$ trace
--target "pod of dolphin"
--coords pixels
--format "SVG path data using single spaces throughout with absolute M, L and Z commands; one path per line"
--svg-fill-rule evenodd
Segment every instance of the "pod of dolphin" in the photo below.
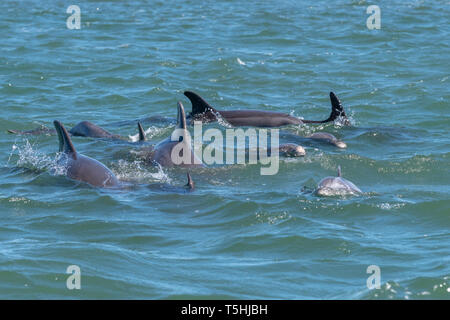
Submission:
M 253 110 L 233 110 L 221 111 L 214 108 L 195 92 L 185 91 L 184 95 L 189 99 L 192 105 L 192 111 L 186 116 L 182 102 L 177 102 L 177 123 L 173 134 L 155 145 L 144 149 L 141 155 L 146 163 L 156 164 L 163 167 L 181 166 L 189 168 L 196 167 L 205 167 L 201 160 L 197 158 L 191 147 L 188 129 L 188 125 L 196 121 L 207 123 L 222 120 L 234 127 L 259 127 L 263 128 L 280 127 L 288 125 L 313 124 L 332 122 L 338 119 L 344 124 L 350 124 L 340 101 L 334 93 L 330 91 L 331 112 L 328 118 L 324 120 L 305 120 L 280 112 Z M 124 185 L 107 166 L 94 159 L 77 152 L 71 140 L 71 136 L 112 139 L 123 139 L 118 135 L 114 134 L 88 121 L 82 121 L 68 131 L 60 121 L 54 120 L 55 130 L 44 127 L 28 131 L 7 130 L 11 134 L 57 134 L 59 141 L 59 148 L 60 156 L 57 163 L 64 167 L 66 176 L 71 179 L 87 183 L 95 187 L 108 188 L 116 188 Z M 362 194 L 361 190 L 351 182 L 341 177 L 341 170 L 339 165 L 337 177 L 326 177 L 320 181 L 314 193 L 319 196 L 354 195 Z M 290 142 L 279 146 L 277 150 L 267 150 L 268 155 L 277 151 L 282 157 L 300 157 L 305 155 L 307 151 L 301 146 Z M 312 140 L 333 145 L 339 148 L 346 148 L 347 146 L 344 142 L 339 140 L 332 134 L 324 132 L 318 132 L 305 137 Z M 187 163 L 174 163 L 171 155 L 174 148 L 185 150 L 190 150 L 191 161 Z M 194 191 L 194 183 L 189 173 L 187 173 L 188 183 L 183 188 L 170 187 L 165 189 L 172 191 L 181 192 Z M 145 132 L 142 126 L 138 121 L 139 142 L 146 141 Z M 172 139 L 176 131 L 176 139 Z

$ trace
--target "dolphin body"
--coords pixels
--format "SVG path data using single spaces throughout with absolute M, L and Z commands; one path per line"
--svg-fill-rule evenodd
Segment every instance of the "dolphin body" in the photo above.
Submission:
M 191 147 L 191 140 L 189 132 L 187 129 L 185 112 L 182 103 L 178 102 L 177 109 L 178 107 L 177 123 L 176 127 L 172 135 L 154 146 L 146 156 L 146 161 L 156 163 L 164 167 L 180 166 L 185 167 L 202 167 L 204 166 L 201 160 L 197 158 Z M 139 127 L 140 137 L 145 137 L 142 127 Z
M 184 94 L 191 102 L 192 106 L 192 111 L 187 118 L 204 122 L 210 122 L 217 121 L 218 117 L 221 117 L 233 126 L 237 127 L 241 126 L 262 127 L 278 127 L 288 125 L 297 125 L 307 123 L 324 123 L 333 121 L 342 116 L 348 124 L 348 121 L 345 112 L 341 103 L 337 97 L 333 92 L 330 92 L 330 97 L 332 109 L 330 116 L 325 120 L 320 121 L 310 120 L 304 120 L 297 118 L 285 113 L 269 111 L 251 110 L 242 110 L 220 111 L 209 105 L 204 99 L 194 92 L 189 91 L 185 91 Z
M 311 139 L 330 144 L 342 149 L 347 148 L 347 147 L 346 143 L 340 140 L 339 140 L 333 135 L 329 133 L 323 132 L 318 132 L 306 137 L 307 138 Z
M 94 138 L 117 139 L 122 139 L 119 135 L 115 135 L 100 127 L 88 121 L 82 121 L 67 132 L 73 136 L 90 137 Z M 50 135 L 57 134 L 57 130 L 48 128 L 42 125 L 41 127 L 35 129 L 23 131 L 13 130 L 7 130 L 8 133 L 22 135 L 38 135 L 45 134 Z
M 127 186 L 119 181 L 111 170 L 98 161 L 89 157 L 83 155 L 77 152 L 74 147 L 68 132 L 59 121 L 54 121 L 54 125 L 59 139 L 60 146 L 59 151 L 62 152 L 61 156 L 58 160 L 59 164 L 64 166 L 66 170 L 66 176 L 74 180 L 85 182 L 93 186 L 98 187 L 110 188 L 117 187 L 125 187 Z M 164 184 L 153 184 L 147 186 L 150 189 L 167 192 L 184 193 L 194 191 L 195 185 L 189 173 L 187 173 L 187 184 L 182 187 L 173 186 Z M 141 136 L 143 133 L 142 127 L 139 125 Z
M 286 157 L 301 157 L 306 155 L 306 151 L 305 150 L 302 146 L 292 143 L 287 143 L 279 146 L 279 150 L 278 150 L 280 155 Z
M 98 161 L 89 157 L 83 155 L 77 152 L 66 129 L 64 127 L 61 122 L 55 120 L 54 124 L 59 140 L 59 150 L 62 154 L 58 161 L 59 164 L 64 166 L 66 170 L 66 176 L 72 179 L 84 182 L 96 187 L 101 187 L 110 188 L 119 186 L 120 184 L 113 172 L 104 165 Z
M 56 134 L 56 130 L 55 129 L 47 128 L 46 126 L 42 125 L 41 126 L 35 129 L 24 131 L 23 131 L 8 129 L 7 132 L 12 134 L 23 135 L 39 135 L 43 134 L 48 135 L 52 135 Z
M 342 178 L 340 165 L 338 168 L 338 177 L 327 177 L 321 180 L 318 185 L 317 189 L 315 191 L 316 194 L 320 196 L 330 196 L 357 195 L 363 193 L 358 187 L 351 182 L 343 178 Z
M 279 156 L 282 157 L 289 158 L 302 157 L 306 155 L 306 151 L 302 146 L 292 143 L 285 143 L 287 144 L 282 144 L 277 148 L 267 148 L 269 149 L 259 147 L 246 150 L 246 154 L 248 154 L 249 158 L 252 156 L 257 158 L 259 161 L 262 158 L 272 157 L 273 153 L 278 152 Z
M 96 138 L 117 139 L 121 139 L 121 137 L 117 135 L 113 134 L 98 126 L 88 121 L 83 121 L 79 123 L 69 131 L 71 135 L 76 136 L 89 137 Z

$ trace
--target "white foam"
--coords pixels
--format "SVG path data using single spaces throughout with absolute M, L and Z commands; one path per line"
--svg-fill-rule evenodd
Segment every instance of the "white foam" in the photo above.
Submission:
M 246 63 L 244 62 L 239 58 L 237 58 L 237 62 L 241 65 L 244 65 L 245 67 Z
M 145 135 L 147 139 L 150 139 L 159 134 L 166 129 L 164 128 L 154 127 L 152 126 L 145 130 L 144 131 Z M 132 143 L 133 142 L 138 142 L 139 140 L 139 133 L 136 133 L 138 134 L 128 136 Z

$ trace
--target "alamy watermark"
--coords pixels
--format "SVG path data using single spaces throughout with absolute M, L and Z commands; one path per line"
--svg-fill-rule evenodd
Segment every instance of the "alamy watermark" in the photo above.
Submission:
M 193 150 L 192 147 L 192 139 L 188 130 L 182 129 L 178 129 L 174 130 L 171 136 L 171 141 L 176 142 L 180 142 L 172 148 L 171 158 L 172 162 L 177 165 L 197 165 L 204 164 L 208 165 L 219 164 L 257 164 L 258 162 L 265 167 L 261 167 L 260 171 L 261 175 L 274 175 L 278 173 L 279 167 L 279 129 L 261 129 L 249 128 L 245 130 L 240 128 L 236 129 L 226 129 L 225 137 L 219 129 L 211 128 L 203 132 L 202 121 L 194 121 L 194 129 Z M 209 142 L 205 148 L 203 150 L 203 143 Z M 246 142 L 248 140 L 248 150 Z
M 79 266 L 75 265 L 71 265 L 67 267 L 66 273 L 71 275 L 67 278 L 66 283 L 66 285 L 67 289 L 71 290 L 75 289 L 80 290 L 81 288 L 81 270 Z
M 71 14 L 67 19 L 66 21 L 66 25 L 68 29 L 81 29 L 81 10 L 79 6 L 77 5 L 71 5 L 67 8 L 66 13 Z
M 366 272 L 368 274 L 372 274 L 367 279 L 366 283 L 369 290 L 378 289 L 382 288 L 381 287 L 381 270 L 379 266 L 375 265 L 370 265 L 369 267 L 368 265 Z
M 369 30 L 377 29 L 381 29 L 381 11 L 379 6 L 375 5 L 371 5 L 366 9 L 366 13 L 371 15 L 367 18 L 366 23 L 366 25 Z

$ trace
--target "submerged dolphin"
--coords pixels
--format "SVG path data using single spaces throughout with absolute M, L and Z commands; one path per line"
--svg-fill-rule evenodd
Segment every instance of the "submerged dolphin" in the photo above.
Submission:
M 302 146 L 292 143 L 287 143 L 279 146 L 279 153 L 281 156 L 288 157 L 301 157 L 306 155 L 306 151 L 305 150 Z
M 220 111 L 209 105 L 205 100 L 195 93 L 190 91 L 185 91 L 184 94 L 191 102 L 192 106 L 192 111 L 188 116 L 194 120 L 200 120 L 204 122 L 208 122 L 217 121 L 217 116 L 221 117 L 233 126 L 273 127 L 277 127 L 281 126 L 294 124 L 295 125 L 306 123 L 324 123 L 333 121 L 340 117 L 347 119 L 345 112 L 341 103 L 337 97 L 333 92 L 330 92 L 330 97 L 332 109 L 331 113 L 328 119 L 322 121 L 308 120 L 304 120 L 297 118 L 285 113 L 269 111 L 251 110 L 242 110 Z
M 318 187 L 315 191 L 316 194 L 322 196 L 350 195 L 362 194 L 363 192 L 355 185 L 351 182 L 341 177 L 341 169 L 339 165 L 338 170 L 338 177 L 327 177 L 323 179 L 319 182 Z
M 184 193 L 191 192 L 195 190 L 195 184 L 188 171 L 187 176 L 187 184 L 183 186 L 182 187 L 159 183 L 155 184 L 148 185 L 148 188 L 152 190 L 159 191 L 169 192 L 178 193 Z
M 7 129 L 7 132 L 12 134 L 23 135 L 42 135 L 40 134 L 52 135 L 56 134 L 56 130 L 54 129 L 47 128 L 46 126 L 42 125 L 41 126 L 35 129 L 25 131 L 21 131 L 17 130 Z
M 61 156 L 58 161 L 58 163 L 65 166 L 66 170 L 66 174 L 69 178 L 80 181 L 85 182 L 97 187 L 116 187 L 120 184 L 114 173 L 103 164 L 96 160 L 83 155 L 77 152 L 66 129 L 64 127 L 60 122 L 55 120 L 54 124 L 59 140 L 59 151 L 62 152 Z
M 323 132 L 318 132 L 308 136 L 307 137 L 307 138 L 323 142 L 328 143 L 334 145 L 339 148 L 347 148 L 347 147 L 346 143 L 340 140 L 339 140 L 333 135 L 329 133 Z
M 189 131 L 187 130 L 186 119 L 184 108 L 181 102 L 178 102 L 177 108 L 178 106 L 177 124 L 175 129 L 171 136 L 160 142 L 152 148 L 151 152 L 147 155 L 147 161 L 155 162 L 164 167 L 178 166 L 189 167 L 203 167 L 202 161 L 197 158 L 191 147 L 191 141 Z M 140 129 L 140 136 L 143 135 L 143 130 Z
M 83 121 L 79 123 L 69 131 L 71 135 L 76 136 L 89 137 L 96 138 L 119 139 L 121 139 L 121 137 L 117 135 L 113 134 L 98 126 L 88 121 Z
M 247 154 L 250 156 L 254 156 L 258 159 L 269 157 L 271 157 L 273 153 L 278 151 L 279 156 L 288 158 L 295 157 L 302 157 L 306 155 L 306 151 L 302 146 L 292 143 L 285 143 L 287 144 L 282 144 L 277 148 L 267 148 L 269 149 L 259 147 L 248 150 Z
M 116 139 L 123 139 L 119 135 L 115 135 L 96 125 L 91 122 L 87 121 L 82 121 L 67 132 L 73 136 L 77 136 L 97 138 Z M 47 134 L 51 135 L 53 134 L 57 134 L 56 130 L 48 128 L 41 124 L 41 127 L 34 129 L 25 131 L 11 130 L 7 130 L 8 133 L 22 135 L 34 135 Z

